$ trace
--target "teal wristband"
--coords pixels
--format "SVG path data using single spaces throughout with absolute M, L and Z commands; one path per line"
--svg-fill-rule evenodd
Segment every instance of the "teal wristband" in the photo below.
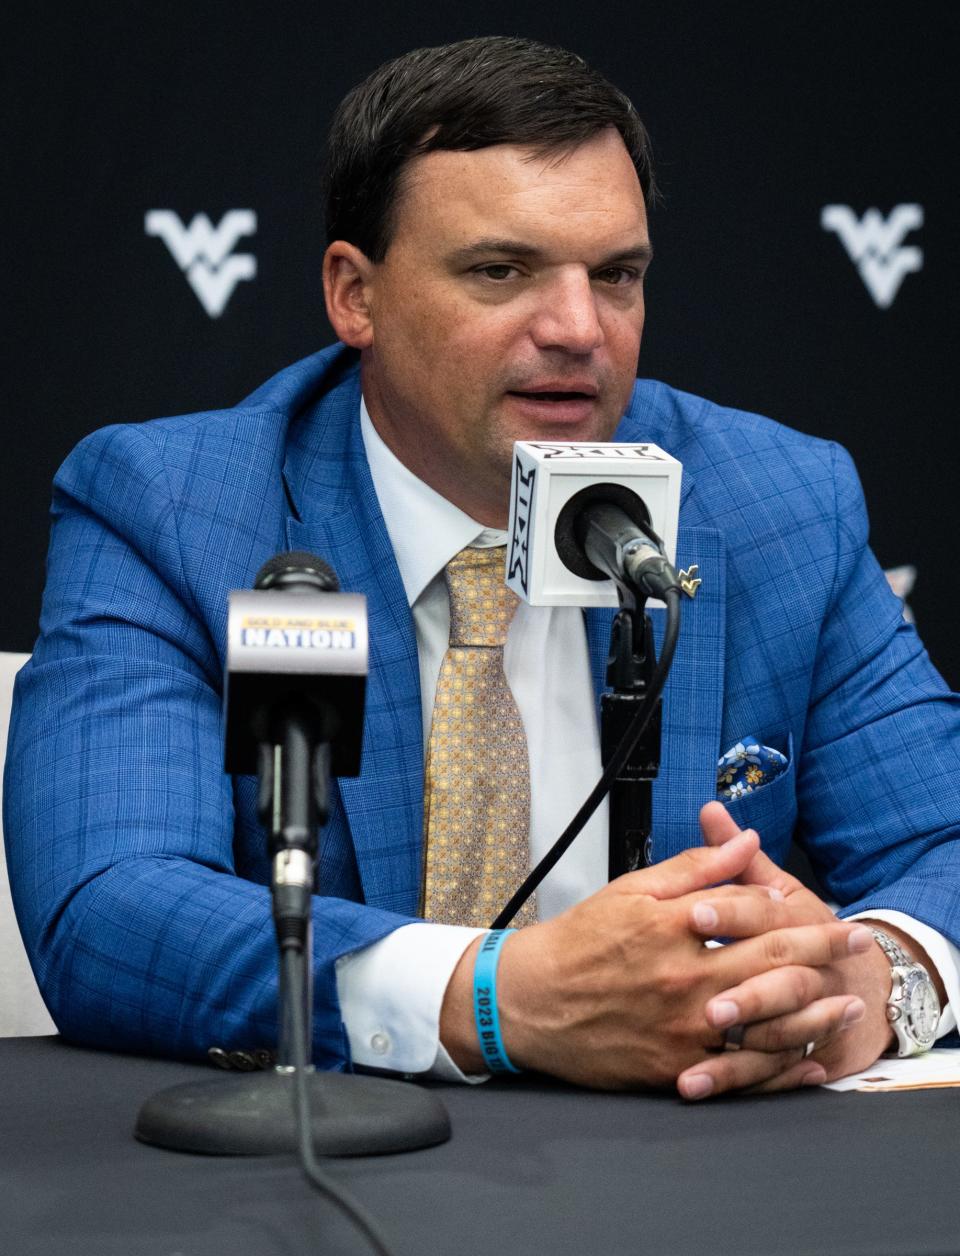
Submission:
M 481 1050 L 486 1067 L 492 1073 L 520 1073 L 508 1057 L 501 1037 L 496 992 L 496 973 L 500 951 L 505 938 L 517 930 L 511 929 L 489 931 L 482 943 L 477 954 L 474 971 L 474 1010 L 476 1027 Z

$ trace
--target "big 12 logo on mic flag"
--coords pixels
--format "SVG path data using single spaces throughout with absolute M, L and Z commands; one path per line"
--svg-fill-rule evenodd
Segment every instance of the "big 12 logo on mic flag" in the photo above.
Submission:
M 665 553 L 672 562 L 676 555 L 682 464 L 655 444 L 559 442 L 515 442 L 507 555 L 506 584 L 522 599 L 533 605 L 618 606 L 618 595 L 612 580 L 589 580 L 574 573 L 558 554 L 555 538 L 560 514 L 570 500 L 587 488 L 596 494 L 598 486 L 611 485 L 615 494 L 627 490 L 642 501 L 652 529 L 663 540 Z M 651 599 L 649 606 L 661 604 Z

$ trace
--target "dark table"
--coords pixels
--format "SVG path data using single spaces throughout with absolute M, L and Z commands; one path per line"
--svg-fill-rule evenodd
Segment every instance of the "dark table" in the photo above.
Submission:
M 439 1087 L 455 1132 L 448 1144 L 407 1155 L 323 1162 L 377 1217 L 396 1256 L 696 1256 L 806 1254 L 813 1256 L 956 1256 L 960 1251 L 960 1090 L 861 1095 L 814 1090 L 772 1097 L 741 1097 L 688 1106 L 670 1095 L 596 1095 L 535 1078 L 474 1087 Z M 131 1132 L 140 1103 L 160 1087 L 217 1074 L 206 1067 L 95 1052 L 66 1045 L 56 1038 L 0 1039 L 0 1251 L 5 1256 L 327 1256 L 369 1252 L 362 1239 L 304 1182 L 293 1158 L 221 1159 L 164 1151 L 135 1142 Z

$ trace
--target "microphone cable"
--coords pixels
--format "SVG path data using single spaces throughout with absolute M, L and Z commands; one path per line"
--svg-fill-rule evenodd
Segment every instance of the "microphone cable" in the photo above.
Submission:
M 492 923 L 491 929 L 501 929 L 507 926 L 522 906 L 560 859 L 586 824 L 610 789 L 614 780 L 628 759 L 651 719 L 666 682 L 677 644 L 680 622 L 680 590 L 673 586 L 664 593 L 667 616 L 661 653 L 652 681 L 641 706 L 631 721 L 596 785 L 564 831 L 527 877 Z
M 377 1256 L 393 1256 L 374 1219 L 364 1206 L 320 1168 L 314 1151 L 307 1075 L 306 1029 L 303 1002 L 299 995 L 303 988 L 304 976 L 304 953 L 298 945 L 284 947 L 282 957 L 290 998 L 291 1032 L 294 1062 L 294 1088 L 292 1094 L 296 1123 L 300 1165 L 304 1175 L 313 1188 L 330 1201 L 363 1235 Z

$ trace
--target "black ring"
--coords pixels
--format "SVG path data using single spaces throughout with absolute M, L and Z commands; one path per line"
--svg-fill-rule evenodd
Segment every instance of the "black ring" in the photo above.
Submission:
M 746 1028 L 746 1024 L 736 1024 L 729 1027 L 724 1031 L 723 1046 L 723 1051 L 738 1051 L 742 1049 L 743 1045 L 743 1040 Z

